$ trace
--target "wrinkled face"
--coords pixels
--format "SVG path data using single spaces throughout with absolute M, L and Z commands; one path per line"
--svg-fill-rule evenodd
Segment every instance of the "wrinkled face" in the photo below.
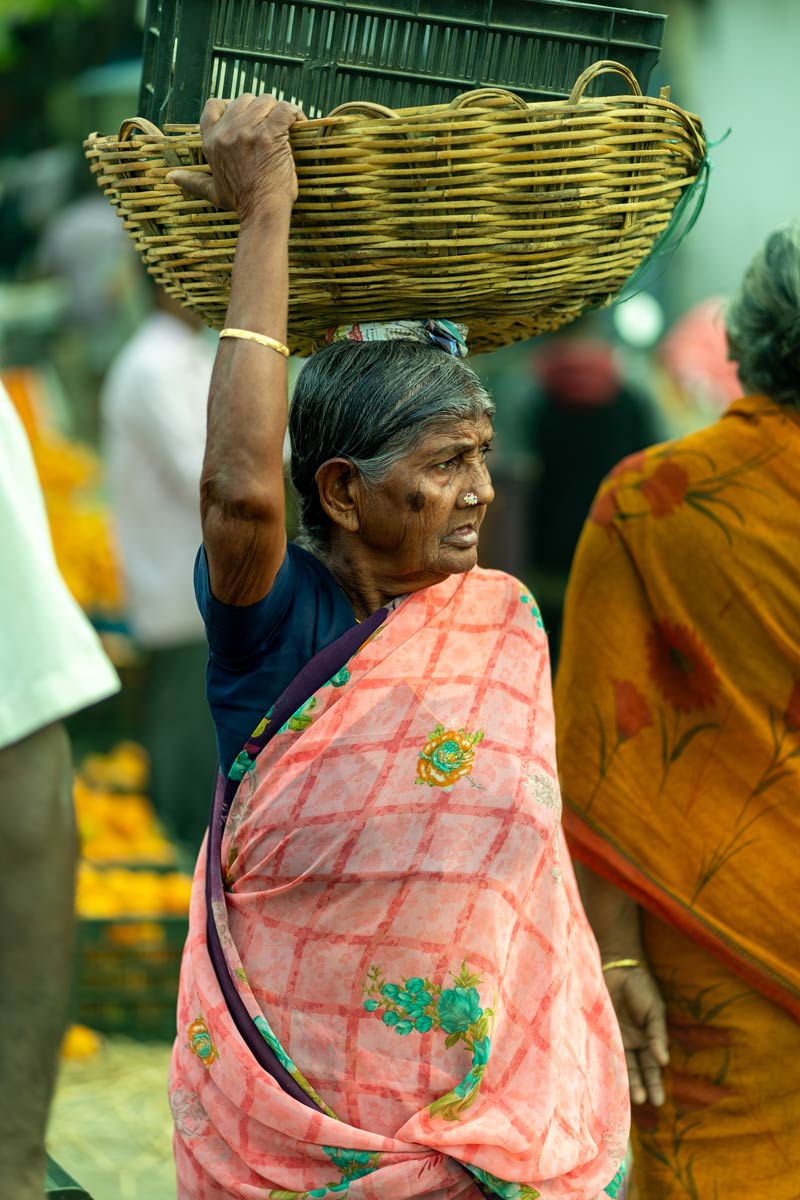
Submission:
M 379 488 L 366 492 L 359 507 L 359 539 L 378 573 L 396 580 L 396 593 L 429 585 L 452 573 L 464 572 L 476 565 L 479 530 L 494 493 L 486 459 L 494 432 L 488 415 L 476 420 L 453 421 L 428 434 L 414 451 L 395 466 Z M 477 504 L 468 504 L 464 498 L 471 493 L 477 498 Z

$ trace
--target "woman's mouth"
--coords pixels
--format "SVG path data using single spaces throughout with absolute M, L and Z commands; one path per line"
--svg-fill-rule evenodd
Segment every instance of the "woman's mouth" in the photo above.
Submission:
M 447 544 L 459 548 L 471 548 L 477 544 L 479 535 L 477 529 L 471 525 L 464 525 L 452 531 L 441 540 Z

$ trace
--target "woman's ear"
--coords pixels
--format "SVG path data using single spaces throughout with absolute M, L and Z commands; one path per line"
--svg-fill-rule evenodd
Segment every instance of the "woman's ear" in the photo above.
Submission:
M 327 461 L 320 466 L 315 475 L 321 506 L 331 521 L 348 532 L 355 533 L 360 527 L 360 503 L 363 497 L 363 484 L 352 462 L 343 458 L 335 458 Z

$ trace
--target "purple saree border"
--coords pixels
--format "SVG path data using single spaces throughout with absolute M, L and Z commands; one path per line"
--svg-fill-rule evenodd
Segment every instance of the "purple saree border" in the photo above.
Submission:
M 285 1068 L 273 1050 L 259 1033 L 242 1000 L 228 966 L 213 916 L 213 895 L 224 896 L 221 847 L 227 817 L 240 782 L 219 773 L 216 785 L 209 827 L 206 876 L 207 944 L 210 959 L 230 1015 L 241 1037 L 260 1066 L 275 1079 L 282 1090 L 301 1103 L 317 1111 L 322 1111 Z M 248 741 L 247 748 L 254 759 L 295 712 L 345 665 L 386 619 L 389 610 L 381 608 L 360 624 L 354 626 L 312 658 L 302 669 L 277 700 L 264 730 Z

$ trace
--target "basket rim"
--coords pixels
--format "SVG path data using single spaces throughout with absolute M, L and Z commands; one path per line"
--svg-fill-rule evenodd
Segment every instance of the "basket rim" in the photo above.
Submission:
M 374 115 L 343 113 L 311 118 L 291 130 L 290 139 L 293 145 L 312 139 L 318 131 L 343 132 L 351 128 L 356 132 L 368 128 L 376 133 L 400 123 L 420 128 L 429 120 L 438 128 L 446 117 L 468 128 L 470 123 L 490 116 L 503 125 L 541 115 L 565 116 L 606 114 L 621 105 L 627 108 L 646 108 L 672 113 L 685 121 L 702 136 L 703 124 L 698 114 L 683 108 L 664 95 L 652 96 L 621 92 L 617 95 L 601 97 L 582 97 L 575 102 L 565 100 L 523 102 L 523 108 L 502 108 L 490 99 L 462 108 L 453 107 L 453 103 L 394 110 L 391 114 Z M 183 140 L 203 140 L 199 123 L 166 123 L 162 129 L 145 118 L 134 116 L 124 119 L 117 134 L 93 131 L 84 139 L 83 146 L 88 149 L 100 143 L 116 144 L 122 142 L 138 147 L 144 144 L 163 144 Z M 151 130 L 141 129 L 137 134 L 135 126 L 149 125 Z M 129 136 L 123 137 L 123 130 L 131 130 Z

